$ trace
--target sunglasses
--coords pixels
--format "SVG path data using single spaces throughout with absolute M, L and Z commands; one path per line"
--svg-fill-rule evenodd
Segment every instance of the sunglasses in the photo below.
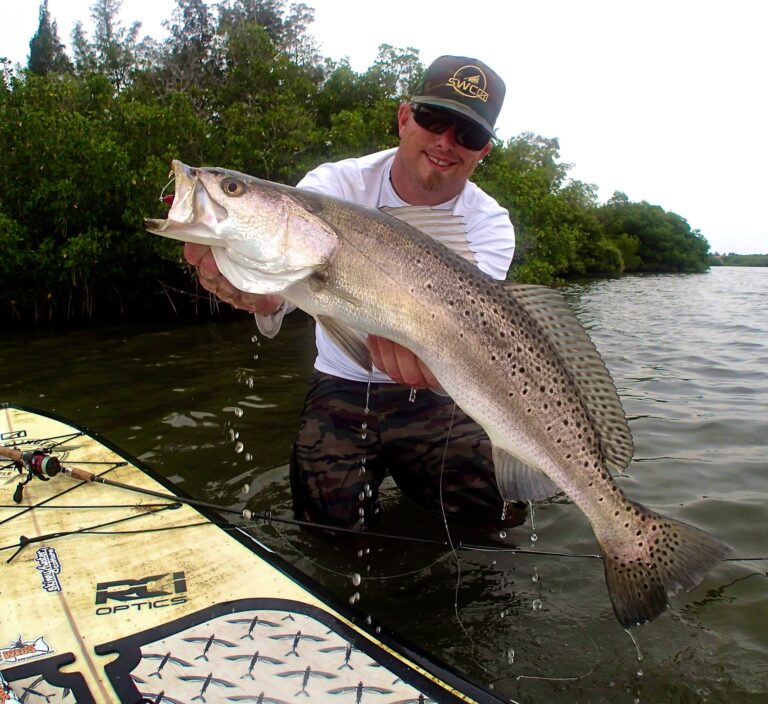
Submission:
M 472 151 L 479 151 L 490 141 L 490 135 L 484 128 L 461 118 L 450 112 L 416 104 L 411 106 L 413 118 L 417 125 L 435 134 L 441 134 L 453 126 L 456 143 Z

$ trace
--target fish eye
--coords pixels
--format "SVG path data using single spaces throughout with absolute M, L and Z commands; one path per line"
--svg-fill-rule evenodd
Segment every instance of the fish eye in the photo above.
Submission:
M 244 194 L 247 190 L 247 186 L 241 179 L 235 178 L 228 178 L 222 181 L 221 186 L 222 190 L 229 196 L 238 197 Z

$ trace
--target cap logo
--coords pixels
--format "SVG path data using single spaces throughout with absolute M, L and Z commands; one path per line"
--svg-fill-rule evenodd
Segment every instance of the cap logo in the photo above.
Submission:
M 460 67 L 448 80 L 448 84 L 457 92 L 464 97 L 480 99 L 483 102 L 487 102 L 489 98 L 489 94 L 486 90 L 486 77 L 482 70 L 475 66 L 471 65 Z

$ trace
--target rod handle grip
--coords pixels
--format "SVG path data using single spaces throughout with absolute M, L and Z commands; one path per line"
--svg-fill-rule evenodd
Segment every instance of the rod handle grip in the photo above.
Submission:
M 72 478 L 77 479 L 81 481 L 92 482 L 96 480 L 96 475 L 81 469 L 75 468 L 67 467 L 62 470 L 67 474 L 69 474 Z

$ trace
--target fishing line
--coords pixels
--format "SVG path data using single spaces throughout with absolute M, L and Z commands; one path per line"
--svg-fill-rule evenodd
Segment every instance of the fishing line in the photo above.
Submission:
M 454 401 L 452 408 L 451 416 L 449 420 L 440 471 L 439 488 L 439 500 L 444 527 L 448 543 L 457 568 L 457 572 L 454 591 L 454 611 L 458 624 L 470 643 L 470 652 L 473 662 L 483 671 L 493 677 L 492 672 L 479 661 L 476 656 L 476 645 L 474 640 L 461 619 L 458 606 L 458 597 L 461 580 L 461 562 L 451 536 L 443 499 L 443 485 L 445 464 L 457 407 Z
M 316 559 L 310 557 L 301 551 L 297 546 L 290 542 L 290 539 L 280 530 L 278 526 L 270 526 L 275 530 L 283 545 L 294 552 L 300 557 L 305 560 L 310 564 L 327 573 L 350 580 L 353 575 L 347 572 L 341 572 L 322 564 Z M 373 576 L 360 576 L 361 581 L 385 581 L 391 579 L 396 579 L 413 575 L 418 574 L 446 560 L 450 557 L 450 553 L 447 553 L 430 562 L 422 567 L 407 572 L 387 575 Z M 360 533 L 358 530 L 358 535 L 367 537 L 368 533 Z
M 443 521 L 447 537 L 446 541 L 434 539 L 368 531 L 282 517 L 274 515 L 271 508 L 263 512 L 254 512 L 248 509 L 237 509 L 163 492 L 159 492 L 103 478 L 103 475 L 128 464 L 124 461 L 114 463 L 99 475 L 95 475 L 68 467 L 63 467 L 62 472 L 82 481 L 34 505 L 25 507 L 13 515 L 0 521 L 0 525 L 35 508 L 43 508 L 48 503 L 85 484 L 96 482 L 133 492 L 161 498 L 173 503 L 180 503 L 221 513 L 237 515 L 247 522 L 260 521 L 267 525 L 282 523 L 296 526 L 381 539 L 444 547 L 448 547 L 455 556 L 458 551 L 468 551 L 571 558 L 602 559 L 600 554 L 584 553 L 489 545 L 480 545 L 453 541 L 442 502 L 442 477 L 441 475 L 440 496 Z M 723 559 L 728 562 L 768 561 L 768 556 L 738 556 Z M 103 462 L 93 462 L 92 464 L 107 464 Z M 77 464 L 89 464 L 83 462 Z

